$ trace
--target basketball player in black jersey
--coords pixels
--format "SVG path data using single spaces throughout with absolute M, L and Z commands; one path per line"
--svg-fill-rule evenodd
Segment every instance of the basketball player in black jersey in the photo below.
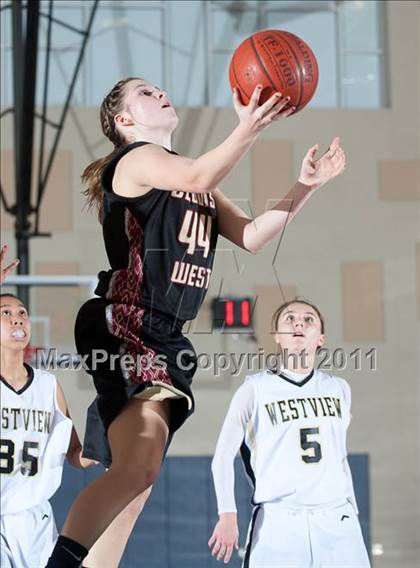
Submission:
M 317 146 L 313 146 L 304 157 L 298 181 L 275 207 L 253 220 L 221 193 L 218 186 L 250 148 L 264 129 L 292 112 L 285 97 L 277 93 L 259 107 L 260 85 L 256 89 L 248 106 L 242 105 L 236 91 L 232 97 L 240 123 L 220 145 L 195 159 L 177 155 L 171 148 L 171 136 L 178 122 L 177 114 L 165 92 L 141 79 L 129 78 L 116 84 L 101 106 L 101 122 L 104 133 L 115 147 L 112 153 L 88 166 L 83 175 L 89 202 L 98 205 L 110 270 L 99 274 L 98 297 L 84 304 L 77 317 L 75 333 L 78 352 L 89 356 L 90 370 L 99 396 L 89 411 L 85 447 L 86 456 L 102 461 L 109 468 L 106 473 L 83 490 L 73 505 L 48 565 L 54 567 L 78 566 L 98 538 L 129 503 L 149 491 L 157 476 L 170 438 L 193 411 L 194 401 L 190 386 L 196 365 L 194 356 L 179 359 L 178 354 L 193 347 L 181 332 L 184 322 L 195 318 L 208 288 L 218 234 L 250 252 L 256 253 L 280 234 L 317 188 L 341 173 L 345 166 L 345 156 L 337 137 L 325 155 L 316 161 Z M 95 349 L 105 351 L 109 357 L 103 362 L 93 361 Z

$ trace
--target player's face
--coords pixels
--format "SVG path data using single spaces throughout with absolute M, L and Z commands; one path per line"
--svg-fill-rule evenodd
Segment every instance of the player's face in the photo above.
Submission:
M 30 341 L 31 325 L 27 310 L 21 301 L 12 297 L 4 296 L 0 298 L 0 340 L 2 349 L 11 349 L 15 351 L 20 351 L 26 348 Z
M 294 353 L 298 354 L 303 351 L 310 357 L 314 356 L 318 347 L 323 346 L 325 339 L 321 331 L 321 322 L 319 316 L 313 308 L 305 304 L 299 303 L 293 303 L 288 306 L 280 315 L 278 319 L 277 331 L 275 335 L 275 340 L 282 350 L 287 350 L 287 353 Z
M 156 129 L 169 131 L 173 131 L 177 125 L 178 119 L 176 112 L 165 91 L 140 79 L 136 79 L 127 83 L 125 87 L 125 105 L 126 111 L 120 114 L 126 114 L 136 125 L 150 129 Z

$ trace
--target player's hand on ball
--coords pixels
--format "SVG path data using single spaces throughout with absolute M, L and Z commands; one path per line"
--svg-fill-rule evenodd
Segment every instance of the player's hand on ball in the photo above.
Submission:
M 340 145 L 340 141 L 338 137 L 335 137 L 327 152 L 320 158 L 316 160 L 315 156 L 319 148 L 318 144 L 310 148 L 303 160 L 300 174 L 298 182 L 309 186 L 313 189 L 317 189 L 335 177 L 343 173 L 346 163 L 346 159 L 344 151 Z
M 215 527 L 212 535 L 207 545 L 212 549 L 212 555 L 216 556 L 217 560 L 223 560 L 225 564 L 230 561 L 234 546 L 238 551 L 238 542 L 239 534 L 237 522 L 237 513 L 225 513 L 220 515 L 220 518 Z
M 259 101 L 262 90 L 262 86 L 257 86 L 254 90 L 248 105 L 243 105 L 240 98 L 237 88 L 233 92 L 233 102 L 235 110 L 240 120 L 240 124 L 250 129 L 251 133 L 258 133 L 271 124 L 279 119 L 287 117 L 295 110 L 294 107 L 288 107 L 290 97 L 282 97 L 281 93 L 274 93 L 266 102 L 259 106 Z
M 1 248 L 0 253 L 0 284 L 2 284 L 5 280 L 10 272 L 14 270 L 17 265 L 19 264 L 19 260 L 15 259 L 12 263 L 5 267 L 4 268 L 4 263 L 5 257 L 8 247 L 7 245 L 3 245 Z

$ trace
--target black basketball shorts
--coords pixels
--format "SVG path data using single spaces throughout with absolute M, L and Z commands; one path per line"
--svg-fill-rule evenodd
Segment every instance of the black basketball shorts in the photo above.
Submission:
M 112 460 L 106 434 L 109 426 L 130 398 L 136 397 L 148 400 L 162 400 L 167 398 L 171 399 L 171 406 L 169 430 L 171 439 L 173 434 L 194 411 L 194 400 L 191 388 L 192 379 L 197 367 L 196 355 L 192 344 L 182 333 L 183 322 L 155 310 L 112 303 L 102 298 L 94 298 L 82 305 L 77 316 L 75 326 L 75 340 L 78 353 L 84 357 L 87 371 L 93 378 L 98 395 L 88 410 L 83 456 L 102 462 L 108 468 Z

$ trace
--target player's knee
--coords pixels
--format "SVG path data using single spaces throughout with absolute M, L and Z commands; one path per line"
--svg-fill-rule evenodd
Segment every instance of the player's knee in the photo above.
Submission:
M 154 466 L 153 465 L 146 468 L 142 475 L 144 480 L 144 485 L 141 491 L 143 492 L 154 484 L 158 477 L 160 472 L 160 462 L 158 465 Z
M 138 496 L 152 486 L 158 477 L 160 470 L 160 464 L 156 466 L 152 464 L 145 466 L 143 463 L 142 466 L 136 467 L 134 463 L 129 466 L 126 466 L 123 477 L 123 482 L 130 491 L 133 496 L 133 498 Z

